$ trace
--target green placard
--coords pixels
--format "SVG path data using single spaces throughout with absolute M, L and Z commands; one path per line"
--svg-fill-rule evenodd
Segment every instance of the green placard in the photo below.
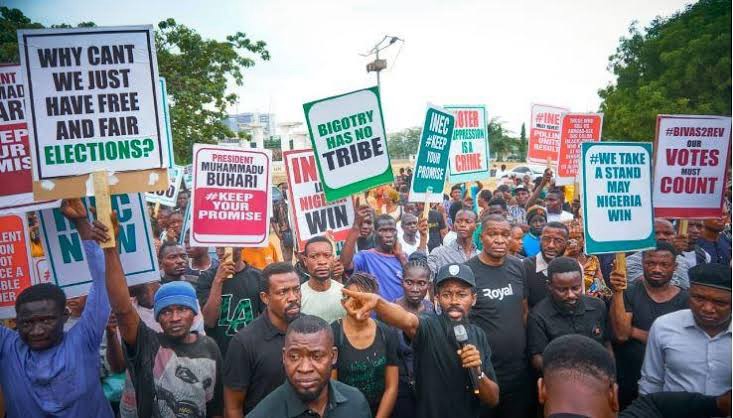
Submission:
M 303 104 L 303 106 L 313 148 L 326 200 L 331 202 L 363 191 L 393 181 L 393 174 L 388 153 L 379 92 L 378 87 L 364 89 Z
M 409 202 L 424 202 L 427 198 L 431 202 L 442 202 L 442 192 L 447 174 L 455 120 L 454 116 L 442 108 L 434 106 L 428 106 L 419 144 L 417 156 L 414 169 L 413 180 L 410 187 Z M 426 196 L 427 190 L 430 190 L 430 195 Z
M 652 144 L 633 142 L 609 142 L 593 143 L 587 142 L 581 144 L 582 190 L 583 194 L 583 220 L 585 236 L 585 253 L 590 254 L 600 254 L 643 250 L 655 247 L 655 239 L 651 181 Z

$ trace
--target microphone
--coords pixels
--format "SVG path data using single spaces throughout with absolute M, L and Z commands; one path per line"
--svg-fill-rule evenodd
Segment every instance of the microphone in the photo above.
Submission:
M 454 332 L 456 340 L 462 350 L 468 343 L 468 337 L 467 332 L 463 324 L 458 324 L 453 327 Z M 480 375 L 478 367 L 473 367 L 468 369 L 469 374 L 473 388 L 474 394 L 479 395 L 479 375 Z

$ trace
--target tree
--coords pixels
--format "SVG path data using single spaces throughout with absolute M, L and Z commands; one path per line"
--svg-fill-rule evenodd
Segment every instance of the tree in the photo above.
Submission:
M 517 145 L 516 139 L 510 136 L 511 132 L 505 128 L 502 121 L 498 118 L 494 116 L 487 125 L 489 146 L 491 156 L 496 160 L 501 161 L 509 155 L 514 152 Z
M 225 41 L 204 39 L 194 29 L 178 24 L 171 18 L 159 23 L 155 35 L 159 74 L 166 78 L 169 99 L 175 159 L 177 164 L 188 164 L 191 160 L 193 142 L 215 143 L 217 139 L 234 136 L 233 132 L 220 122 L 226 117 L 226 107 L 236 102 L 237 95 L 226 93 L 229 79 L 237 85 L 243 85 L 243 70 L 254 65 L 257 57 L 263 60 L 269 60 L 270 56 L 264 41 L 252 41 L 242 31 L 226 37 Z M 0 62 L 19 62 L 16 30 L 27 28 L 44 28 L 42 24 L 33 22 L 19 10 L 0 7 Z M 76 26 L 83 27 L 96 26 L 93 22 L 84 22 Z M 51 26 L 70 28 L 68 24 Z
M 418 127 L 410 128 L 397 132 L 388 134 L 387 148 L 391 158 L 398 158 L 405 159 L 412 155 L 417 154 L 418 145 L 422 129 Z
M 616 81 L 598 92 L 602 100 L 600 111 L 604 113 L 603 139 L 651 140 L 654 136 L 656 115 L 662 113 L 731 115 L 731 0 L 701 0 L 668 18 L 657 17 L 644 32 L 639 31 L 637 23 L 632 23 L 627 37 L 623 37 L 615 53 L 609 57 L 609 69 L 616 77 Z
M 526 132 L 525 123 L 522 123 L 521 128 L 519 142 L 518 146 L 517 153 L 521 161 L 526 161 L 527 152 L 528 148 L 528 140 L 526 136 Z

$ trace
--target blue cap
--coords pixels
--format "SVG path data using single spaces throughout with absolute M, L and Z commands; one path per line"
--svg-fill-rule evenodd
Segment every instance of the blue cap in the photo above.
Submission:
M 194 288 L 190 283 L 183 281 L 174 281 L 162 285 L 155 294 L 154 301 L 154 313 L 156 320 L 163 309 L 173 305 L 178 305 L 190 308 L 194 313 L 198 314 L 198 307 L 196 295 Z

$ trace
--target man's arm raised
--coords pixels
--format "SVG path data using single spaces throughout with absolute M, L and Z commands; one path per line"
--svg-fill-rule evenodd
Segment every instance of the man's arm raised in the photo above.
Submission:
M 368 318 L 370 311 L 374 311 L 382 321 L 401 330 L 411 339 L 415 336 L 419 325 L 419 318 L 396 304 L 388 302 L 379 296 L 378 294 L 355 291 L 343 288 L 342 293 L 350 299 L 346 302 L 347 310 L 353 310 L 358 319 Z
M 110 304 L 117 321 L 119 331 L 122 338 L 128 346 L 135 346 L 137 337 L 140 318 L 137 312 L 131 303 L 129 290 L 126 282 L 117 247 L 113 247 L 104 249 L 106 269 L 106 283 Z
M 353 268 L 353 258 L 356 252 L 356 244 L 360 234 L 360 229 L 363 222 L 371 216 L 371 208 L 367 205 L 360 205 L 360 199 L 357 197 L 354 204 L 356 209 L 354 224 L 348 234 L 340 256 L 340 260 L 345 269 L 351 271 Z

